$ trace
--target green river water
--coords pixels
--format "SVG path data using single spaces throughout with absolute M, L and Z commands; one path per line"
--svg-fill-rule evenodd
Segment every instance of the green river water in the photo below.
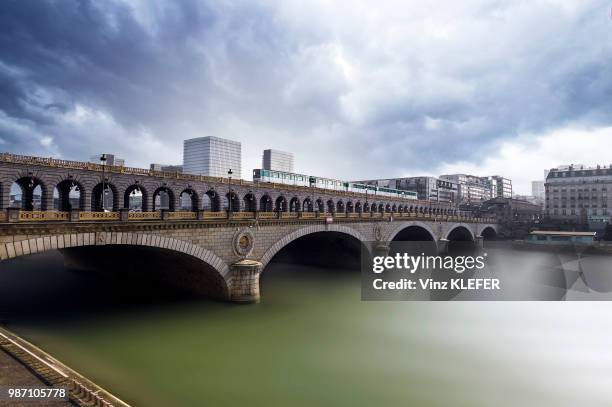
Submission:
M 612 304 L 605 302 L 361 302 L 359 273 L 279 263 L 270 265 L 262 280 L 262 303 L 255 305 L 238 305 L 170 295 L 154 291 L 140 292 L 140 286 L 121 287 L 115 282 L 102 282 L 64 270 L 60 253 L 49 253 L 16 260 L 0 265 L 0 319 L 11 329 L 134 406 L 561 406 L 610 406 L 612 402 Z

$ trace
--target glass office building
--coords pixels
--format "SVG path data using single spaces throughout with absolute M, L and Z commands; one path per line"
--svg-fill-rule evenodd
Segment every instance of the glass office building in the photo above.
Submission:
M 242 143 L 217 137 L 210 136 L 190 139 L 184 141 L 183 166 L 183 173 L 219 177 L 228 177 L 228 169 L 232 170 L 232 178 L 241 178 L 241 144 Z
M 266 149 L 263 153 L 262 168 L 266 170 L 278 171 L 285 172 L 293 173 L 294 163 L 294 158 L 292 153 L 276 150 L 270 149 Z

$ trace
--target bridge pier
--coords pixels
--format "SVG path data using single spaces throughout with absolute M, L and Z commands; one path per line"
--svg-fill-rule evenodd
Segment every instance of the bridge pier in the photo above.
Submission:
M 449 240 L 440 238 L 437 243 L 438 254 L 440 255 L 444 255 L 448 253 L 448 248 Z
M 475 245 L 477 250 L 481 250 L 484 249 L 484 238 L 481 236 L 476 236 L 475 239 Z
M 230 292 L 230 299 L 232 302 L 243 303 L 258 303 L 260 300 L 260 293 L 259 278 L 262 267 L 262 263 L 257 261 L 245 259 L 231 265 L 232 280 Z

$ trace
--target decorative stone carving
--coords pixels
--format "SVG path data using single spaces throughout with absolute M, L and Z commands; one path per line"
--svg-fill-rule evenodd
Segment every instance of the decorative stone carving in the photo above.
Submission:
M 234 234 L 232 247 L 234 252 L 237 256 L 242 258 L 246 258 L 252 253 L 254 246 L 254 237 L 252 233 L 247 229 L 241 229 Z

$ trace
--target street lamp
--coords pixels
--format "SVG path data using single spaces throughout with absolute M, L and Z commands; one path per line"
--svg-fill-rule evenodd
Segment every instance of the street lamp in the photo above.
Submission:
M 102 205 L 101 203 L 103 213 L 105 210 L 105 197 L 106 193 L 105 176 L 105 167 L 107 159 L 106 153 L 101 155 L 100 160 L 102 167 L 103 172 L 102 187 L 103 187 L 102 192 Z
M 232 169 L 230 168 L 228 171 L 228 178 L 229 176 L 228 183 L 228 190 L 229 188 L 228 196 L 229 214 L 231 218 L 232 210 L 232 200 L 231 181 L 231 176 L 233 173 Z

